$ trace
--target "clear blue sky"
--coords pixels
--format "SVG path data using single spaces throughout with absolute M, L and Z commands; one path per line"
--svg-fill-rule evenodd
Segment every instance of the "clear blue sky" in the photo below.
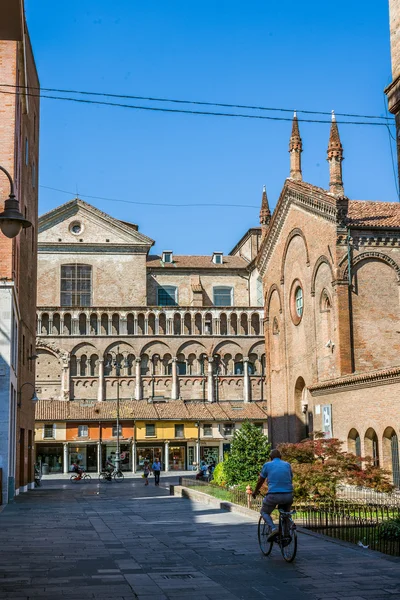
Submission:
M 390 82 L 389 26 L 387 0 L 337 0 L 333 2 L 286 0 L 154 0 L 147 2 L 135 0 L 26 0 L 27 18 L 42 87 L 49 87 L 278 107 L 381 115 L 385 112 L 383 88 Z M 43 100 L 41 104 L 40 185 L 84 194 L 144 202 L 178 203 L 233 203 L 259 207 L 263 184 L 266 184 L 270 205 L 274 207 L 289 169 L 288 145 L 291 123 L 170 114 Z M 88 199 L 92 204 L 118 218 L 137 222 L 141 231 L 156 240 L 155 250 L 171 249 L 178 254 L 208 254 L 215 250 L 229 251 L 249 227 L 258 225 L 258 208 L 194 207 L 190 208 L 150 207 Z M 345 153 L 344 170 L 345 191 L 351 199 L 397 201 L 387 128 L 343 125 L 339 128 Z M 330 125 L 300 123 L 303 140 L 303 177 L 307 182 L 328 187 L 326 151 Z M 41 214 L 70 199 L 69 195 L 40 188 L 40 210 Z

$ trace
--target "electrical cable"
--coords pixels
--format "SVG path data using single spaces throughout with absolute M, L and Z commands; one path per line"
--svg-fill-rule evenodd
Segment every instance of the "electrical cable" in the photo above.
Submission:
M 228 113 L 205 111 L 200 111 L 166 108 L 141 106 L 118 103 L 114 103 L 103 101 L 87 100 L 75 98 L 52 96 L 40 94 L 25 93 L 30 97 L 50 99 L 62 101 L 68 101 L 87 104 L 108 106 L 139 110 L 173 113 L 197 115 L 253 119 L 279 121 L 287 121 L 292 122 L 293 119 L 288 117 L 280 117 L 257 115 L 251 115 L 240 113 Z M 382 126 L 386 127 L 387 123 L 376 122 L 348 121 L 337 121 L 338 124 L 345 125 L 359 125 Z M 299 122 L 316 123 L 330 124 L 332 120 L 304 119 L 298 119 Z M 13 92 L 8 92 L 0 89 L 0 94 L 16 94 Z
M 98 92 L 93 92 L 78 90 L 68 90 L 53 88 L 49 88 L 26 86 L 20 86 L 9 84 L 0 84 L 0 87 L 9 87 L 28 90 L 35 90 L 59 93 L 77 94 L 95 96 L 101 96 L 117 98 L 141 100 L 156 102 L 176 103 L 209 106 L 215 106 L 229 108 L 236 108 L 252 110 L 269 111 L 288 112 L 293 113 L 293 109 L 235 104 L 213 102 L 163 98 L 139 96 L 133 95 Z M 353 114 L 349 113 L 334 113 L 339 116 L 355 118 L 378 119 L 386 119 L 382 116 Z M 295 112 L 306 114 L 312 114 L 327 115 L 331 116 L 331 112 L 306 110 L 298 110 Z
M 142 205 L 168 207 L 217 207 L 250 208 L 259 208 L 259 206 L 253 205 L 232 204 L 212 203 L 204 203 L 182 204 L 162 203 L 144 202 L 127 200 L 89 195 L 78 193 L 80 194 L 64 190 L 43 185 L 40 185 L 39 187 L 67 194 L 74 197 L 79 197 L 102 200 L 113 202 L 119 202 L 138 205 Z

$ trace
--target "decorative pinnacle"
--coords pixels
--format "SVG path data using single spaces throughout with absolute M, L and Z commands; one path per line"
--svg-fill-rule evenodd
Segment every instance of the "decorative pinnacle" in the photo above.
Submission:
M 331 124 L 329 141 L 328 146 L 328 160 L 334 155 L 338 157 L 343 158 L 342 153 L 343 155 L 343 149 L 340 138 L 339 133 L 338 127 L 335 115 L 333 110 L 332 113 L 332 120 Z
M 262 200 L 260 214 L 260 223 L 263 227 L 268 226 L 271 219 L 271 213 L 269 207 L 269 205 L 266 192 L 266 187 L 264 184 L 263 189 Z
M 294 150 L 302 152 L 302 142 L 300 134 L 299 129 L 298 121 L 296 111 L 294 113 L 292 124 L 292 130 L 289 145 L 289 152 L 292 152 Z
M 331 118 L 332 122 L 336 121 L 336 118 L 334 110 L 332 110 L 331 113 Z

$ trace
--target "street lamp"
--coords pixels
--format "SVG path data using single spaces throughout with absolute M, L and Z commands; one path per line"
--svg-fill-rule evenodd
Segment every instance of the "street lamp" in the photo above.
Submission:
M 31 401 L 35 404 L 37 403 L 39 399 L 36 394 L 36 390 L 34 385 L 32 383 L 27 382 L 21 385 L 18 393 L 18 397 L 17 406 L 20 408 L 22 404 L 22 390 L 25 386 L 29 386 L 33 388 L 33 393 L 31 399 Z
M 116 464 L 116 468 L 119 472 L 120 468 L 120 434 L 119 411 L 119 405 L 120 401 L 119 392 L 119 381 L 118 379 L 120 375 L 120 365 L 118 361 L 119 351 L 119 347 L 118 345 L 117 352 L 109 349 L 108 353 L 113 356 L 113 361 L 109 360 L 107 363 L 107 367 L 114 366 L 116 370 L 117 384 L 117 444 L 116 458 L 115 460 Z M 128 362 L 126 358 L 125 359 L 124 366 L 128 366 Z
M 19 211 L 19 205 L 18 201 L 15 197 L 14 190 L 14 184 L 10 175 L 6 169 L 0 166 L 0 170 L 6 175 L 10 183 L 10 191 L 9 198 L 4 201 L 4 211 L 0 215 L 0 229 L 5 236 L 9 238 L 14 238 L 19 234 L 22 228 L 27 228 L 33 225 L 31 222 L 25 219 L 23 215 Z

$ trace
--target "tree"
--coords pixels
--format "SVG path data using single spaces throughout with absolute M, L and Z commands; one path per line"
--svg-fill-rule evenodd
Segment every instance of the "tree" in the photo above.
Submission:
M 254 483 L 257 479 L 263 465 L 267 461 L 270 450 L 270 446 L 267 436 L 264 435 L 261 429 L 249 421 L 245 421 L 240 429 L 235 431 L 230 450 L 224 463 L 224 473 L 229 484 Z
M 316 437 L 315 439 L 308 439 L 298 443 L 286 443 L 278 446 L 283 459 L 291 463 L 293 472 L 294 495 L 297 500 L 305 500 L 319 498 L 323 499 L 336 498 L 336 488 L 339 483 L 344 483 L 372 488 L 378 491 L 390 492 L 394 489 L 388 478 L 388 474 L 382 469 L 373 465 L 370 458 L 362 459 L 353 454 L 342 450 L 342 442 L 335 438 Z

